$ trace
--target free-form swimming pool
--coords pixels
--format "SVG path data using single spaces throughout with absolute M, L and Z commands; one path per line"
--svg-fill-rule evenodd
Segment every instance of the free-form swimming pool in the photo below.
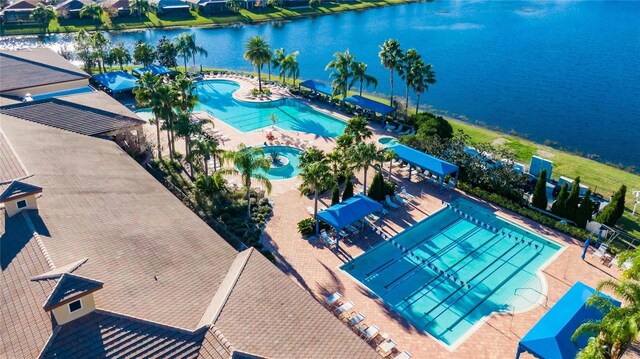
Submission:
M 341 268 L 378 296 L 390 307 L 414 325 L 449 346 L 456 346 L 472 328 L 493 312 L 517 310 L 523 310 L 539 302 L 546 289 L 544 279 L 535 273 L 559 252 L 560 246 L 496 216 L 492 213 L 468 201 L 460 199 L 387 241 L 371 249 Z
M 298 156 L 303 152 L 297 148 L 286 146 L 264 146 L 263 149 L 266 157 L 270 158 L 273 154 L 277 155 L 279 159 L 279 163 L 275 164 L 272 163 L 271 168 L 267 172 L 260 170 L 257 172 L 264 175 L 270 180 L 276 180 L 292 178 L 298 175 L 299 171 L 298 164 L 299 166 L 299 161 Z
M 239 101 L 233 98 L 232 93 L 239 89 L 240 85 L 236 82 L 224 80 L 205 80 L 197 83 L 197 92 L 200 100 L 195 110 L 204 111 L 225 122 L 242 132 L 248 132 L 267 127 L 273 125 L 270 120 L 272 113 L 277 116 L 276 126 L 285 130 L 313 133 L 323 137 L 336 137 L 344 131 L 345 122 L 315 110 L 311 107 L 294 99 L 284 99 L 267 102 L 251 102 Z

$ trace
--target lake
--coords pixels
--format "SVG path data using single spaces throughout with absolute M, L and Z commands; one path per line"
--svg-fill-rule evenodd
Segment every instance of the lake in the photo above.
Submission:
M 349 49 L 359 60 L 367 63 L 371 74 L 378 78 L 380 85 L 373 92 L 385 95 L 389 93 L 389 72 L 380 65 L 377 55 L 380 43 L 389 38 L 398 38 L 404 49 L 416 48 L 436 71 L 438 83 L 422 96 L 421 102 L 443 114 L 521 134 L 541 143 L 547 142 L 585 155 L 596 154 L 601 160 L 640 167 L 640 1 L 467 1 L 425 2 L 283 22 L 228 27 L 141 31 L 110 34 L 111 41 L 122 41 L 130 47 L 139 39 L 156 44 L 162 35 L 172 38 L 184 31 L 195 32 L 199 44 L 207 49 L 209 56 L 196 61 L 203 66 L 251 70 L 251 66 L 242 57 L 244 43 L 251 36 L 258 34 L 267 37 L 273 48 L 284 47 L 287 52 L 298 51 L 302 77 L 329 81 L 328 73 L 323 70 L 334 52 Z M 54 47 L 71 40 L 71 35 L 55 35 L 44 38 L 0 38 L 0 47 L 8 48 L 20 43 L 32 46 L 39 42 Z M 397 75 L 394 93 L 402 98 L 405 89 Z

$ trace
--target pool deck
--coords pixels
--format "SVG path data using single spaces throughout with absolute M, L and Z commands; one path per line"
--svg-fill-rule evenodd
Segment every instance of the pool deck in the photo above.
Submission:
M 300 179 L 274 180 L 271 196 L 275 203 L 273 217 L 267 224 L 263 237 L 264 246 L 274 251 L 277 266 L 319 301 L 335 291 L 342 293 L 344 299 L 354 301 L 356 312 L 362 312 L 366 317 L 364 323 L 377 325 L 382 333 L 386 333 L 398 343 L 398 349 L 408 351 L 416 358 L 514 358 L 519 339 L 548 311 L 542 305 L 526 313 L 493 315 L 453 351 L 417 329 L 382 303 L 379 299 L 360 286 L 338 267 L 382 241 L 381 237 L 369 231 L 357 241 L 341 243 L 341 251 L 337 253 L 323 246 L 318 239 L 308 240 L 302 239 L 296 228 L 297 221 L 310 217 L 305 208 L 313 205 L 313 199 L 302 196 L 296 188 Z M 548 285 L 548 305 L 552 306 L 577 280 L 594 287 L 600 280 L 618 277 L 619 269 L 605 267 L 599 260 L 588 255 L 586 261 L 581 261 L 582 243 L 527 219 L 488 203 L 476 199 L 474 200 L 497 215 L 564 245 L 566 249 L 542 271 Z M 391 211 L 384 219 L 380 227 L 388 234 L 394 234 L 425 218 L 442 207 L 444 203 L 462 197 L 474 199 L 456 190 L 441 192 L 430 184 L 417 182 L 416 176 L 411 182 L 394 167 L 391 178 L 417 197 L 416 203 Z M 264 144 L 268 129 L 242 133 L 222 121 L 214 119 L 215 128 L 231 138 L 222 144 L 223 149 L 234 149 L 240 142 L 250 146 Z M 334 147 L 334 139 L 321 137 L 306 133 L 276 130 L 277 137 L 283 134 L 308 140 L 312 145 L 329 152 Z M 391 135 L 378 125 L 373 127 L 375 144 L 380 137 Z M 156 140 L 155 127 L 147 124 L 145 130 L 148 140 Z M 330 202 L 329 193 L 321 198 L 322 205 L 328 206 Z M 184 148 L 183 141 L 177 141 L 176 148 L 181 152 Z M 368 173 L 369 184 L 375 172 L 371 168 Z M 227 180 L 232 183 L 239 183 L 239 178 L 231 177 Z M 387 177 L 388 163 L 382 172 Z M 166 134 L 162 133 L 161 140 L 166 142 Z M 362 181 L 363 173 L 359 173 L 357 177 Z M 530 358 L 526 353 L 521 358 Z

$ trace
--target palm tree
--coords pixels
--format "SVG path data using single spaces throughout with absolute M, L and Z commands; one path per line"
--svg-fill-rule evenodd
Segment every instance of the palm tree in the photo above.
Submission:
M 100 20 L 104 12 L 104 8 L 100 4 L 91 2 L 89 3 L 84 4 L 79 13 L 79 16 L 82 18 L 86 16 L 89 17 L 95 21 Z
M 242 0 L 226 0 L 226 5 L 228 9 L 235 13 L 239 13 L 244 3 Z
M 318 210 L 318 193 L 327 189 L 329 185 L 334 183 L 330 169 L 325 160 L 321 160 L 313 163 L 303 169 L 300 173 L 302 180 L 302 182 L 300 186 L 301 194 L 310 193 L 314 193 L 314 218 L 315 220 Z
M 345 128 L 344 133 L 350 134 L 353 138 L 356 143 L 360 143 L 365 140 L 370 138 L 374 135 L 368 125 L 367 121 L 361 117 L 357 116 L 348 121 Z
M 391 180 L 391 177 L 393 162 L 396 157 L 394 150 L 386 150 L 384 153 L 384 159 L 385 161 L 389 161 L 389 165 L 388 180 Z
M 162 82 L 161 77 L 155 76 L 150 72 L 146 72 L 141 75 L 140 79 L 136 82 L 136 86 L 133 91 L 134 94 L 139 107 L 150 107 L 154 116 L 151 122 L 155 123 L 157 132 L 157 144 L 158 158 L 162 158 L 160 135 L 160 126 L 159 122 L 160 116 L 159 108 L 152 106 L 152 99 L 156 98 L 155 91 L 158 89 Z
M 399 66 L 398 71 L 402 79 L 404 80 L 406 93 L 405 94 L 406 98 L 405 105 L 406 114 L 408 117 L 409 95 L 409 88 L 414 82 L 416 74 L 416 68 L 419 62 L 422 62 L 419 54 L 416 49 L 409 49 L 406 53 L 401 62 Z
M 257 35 L 250 38 L 247 42 L 245 48 L 244 58 L 257 68 L 258 74 L 259 87 L 259 91 L 262 92 L 261 79 L 261 69 L 264 64 L 270 62 L 272 58 L 272 53 L 269 48 L 267 41 L 262 37 Z
M 284 61 L 286 57 L 284 50 L 284 48 L 279 48 L 281 49 L 275 49 L 272 54 L 272 56 L 271 65 L 274 70 L 279 68 L 279 77 L 281 82 L 283 82 L 285 78 L 287 69 L 282 65 L 284 65 Z
M 287 75 L 292 78 L 292 85 L 296 86 L 295 83 L 300 74 L 299 65 L 297 58 L 299 52 L 297 51 L 287 55 L 283 61 L 286 72 Z M 285 80 L 286 83 L 286 77 Z
M 30 13 L 29 17 L 41 25 L 43 32 L 46 32 L 49 26 L 51 21 L 57 17 L 57 13 L 55 9 L 52 5 L 45 5 L 42 3 L 38 3 L 34 10 Z
M 390 70 L 390 103 L 393 107 L 393 93 L 394 73 L 397 69 L 400 62 L 403 56 L 403 53 L 400 47 L 398 40 L 392 39 L 387 39 L 380 47 L 379 57 L 382 65 L 386 68 Z
M 270 162 L 265 156 L 263 149 L 259 147 L 252 147 L 248 148 L 244 144 L 240 144 L 236 151 L 228 151 L 223 154 L 223 158 L 232 161 L 237 169 L 232 167 L 219 169 L 220 173 L 227 174 L 241 174 L 243 183 L 247 192 L 247 217 L 251 218 L 251 190 L 252 178 L 255 179 L 265 186 L 267 193 L 271 193 L 272 185 L 268 178 L 259 171 L 267 172 L 270 168 Z
M 314 163 L 324 161 L 325 155 L 323 151 L 314 146 L 307 149 L 298 156 L 299 163 L 298 165 L 299 169 L 303 170 L 307 167 L 311 166 Z
M 335 147 L 334 150 L 326 155 L 326 161 L 330 168 L 334 178 L 334 182 L 338 182 L 338 177 L 343 174 L 346 170 L 344 158 L 345 158 L 343 151 Z
M 436 84 L 435 73 L 432 69 L 432 65 L 430 64 L 425 65 L 422 60 L 419 60 L 415 68 L 414 69 L 414 73 L 412 87 L 416 94 L 416 115 L 419 110 L 419 106 L 420 96 L 426 91 L 428 91 L 430 85 Z
M 105 36 L 102 32 L 96 32 L 90 35 L 90 44 L 92 52 L 91 55 L 98 65 L 100 72 L 104 72 L 105 68 L 104 65 L 104 61 L 108 55 L 107 48 L 110 42 Z
M 196 62 L 196 56 L 199 55 L 206 57 L 208 56 L 208 52 L 201 46 L 197 45 L 196 40 L 196 34 L 190 34 L 184 33 L 179 36 L 179 43 L 181 41 L 180 37 L 183 37 L 182 41 L 184 42 L 184 46 L 186 47 L 186 51 L 189 53 L 195 68 Z
M 129 0 L 130 15 L 131 14 L 137 14 L 139 18 L 141 18 L 143 13 L 144 14 L 148 13 L 151 9 L 151 5 L 149 1 L 150 0 Z
M 342 95 L 342 100 L 346 97 L 351 86 L 351 84 L 349 80 L 352 75 L 352 64 L 356 57 L 350 54 L 349 50 L 347 50 L 343 53 L 337 52 L 332 55 L 336 58 L 329 62 L 325 68 L 325 71 L 332 70 L 330 75 L 333 79 L 332 83 L 333 89 L 333 96 L 337 96 Z
M 144 67 L 147 67 L 151 65 L 155 59 L 155 52 L 153 46 L 144 42 L 140 40 L 136 43 L 134 50 L 133 58 L 135 64 L 140 64 Z
M 350 85 L 351 88 L 356 81 L 360 82 L 359 83 L 359 95 L 362 96 L 363 82 L 367 86 L 373 85 L 374 89 L 378 87 L 378 82 L 376 78 L 366 73 L 367 69 L 367 65 L 363 62 L 354 61 L 351 66 L 352 74 L 353 78 Z
M 171 83 L 175 92 L 175 104 L 180 110 L 190 112 L 194 109 L 198 101 L 197 88 L 194 81 L 188 77 L 184 74 L 179 74 Z
M 206 180 L 207 185 L 209 185 L 210 177 L 208 163 L 210 159 L 213 159 L 214 168 L 214 172 L 217 170 L 216 165 L 217 161 L 217 157 L 222 151 L 220 150 L 218 141 L 214 138 L 210 136 L 206 135 L 202 135 L 195 139 L 192 143 L 192 147 L 190 151 L 190 155 L 193 159 L 198 158 L 203 160 L 204 164 L 204 169 Z
M 110 49 L 109 54 L 110 61 L 119 65 L 121 70 L 124 70 L 124 64 L 128 64 L 132 61 L 131 55 L 122 42 L 118 42 L 114 47 Z
M 177 38 L 176 43 L 177 54 L 183 58 L 184 68 L 184 72 L 187 73 L 187 62 L 192 55 L 190 48 L 190 44 L 193 40 L 192 35 L 185 32 L 180 34 Z
M 169 149 L 169 157 L 172 162 L 174 159 L 175 148 L 174 143 L 174 134 L 175 126 L 174 128 L 176 114 L 174 110 L 174 107 L 176 95 L 173 86 L 170 84 L 166 84 L 160 83 L 156 90 L 152 99 L 152 108 L 157 108 L 157 113 L 159 114 L 159 118 L 164 119 L 164 128 L 167 132 L 167 137 Z
M 185 157 L 189 163 L 190 177 L 194 178 L 193 156 L 191 154 L 192 145 L 191 140 L 194 136 L 202 134 L 202 127 L 203 123 L 199 121 L 194 121 L 190 111 L 179 110 L 176 116 L 175 127 L 176 135 L 185 139 Z
M 359 143 L 352 147 L 349 151 L 349 156 L 353 165 L 353 170 L 364 170 L 363 190 L 363 194 L 366 195 L 367 175 L 368 169 L 373 163 L 380 162 L 384 158 L 380 150 L 372 143 Z

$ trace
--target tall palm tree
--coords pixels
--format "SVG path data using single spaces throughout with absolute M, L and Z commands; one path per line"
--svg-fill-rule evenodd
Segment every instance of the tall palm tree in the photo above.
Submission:
M 30 13 L 29 17 L 38 23 L 42 28 L 43 32 L 46 32 L 52 20 L 57 17 L 57 13 L 55 9 L 52 5 L 45 5 L 42 3 L 38 3 L 34 10 Z
M 380 51 L 378 55 L 381 61 L 381 64 L 386 68 L 390 70 L 390 105 L 393 106 L 393 94 L 394 74 L 397 70 L 403 56 L 399 41 L 394 39 L 387 39 L 380 47 Z
M 190 154 L 193 159 L 198 158 L 203 160 L 205 176 L 207 185 L 209 185 L 210 178 L 209 167 L 209 160 L 213 159 L 214 171 L 215 173 L 217 169 L 217 157 L 223 152 L 219 147 L 218 141 L 214 138 L 210 136 L 206 135 L 201 135 L 196 139 L 192 142 L 192 146 Z
M 194 108 L 198 101 L 197 88 L 194 81 L 184 74 L 179 74 L 171 83 L 176 95 L 175 100 L 175 106 L 181 110 L 191 112 Z
M 321 160 L 313 163 L 303 169 L 300 173 L 302 181 L 300 186 L 301 194 L 310 193 L 314 193 L 314 218 L 315 220 L 318 210 L 318 197 L 319 193 L 327 189 L 329 185 L 334 183 L 331 171 L 325 160 Z
M 372 143 L 358 143 L 349 150 L 349 157 L 354 170 L 364 170 L 363 189 L 363 194 L 366 195 L 367 185 L 367 175 L 369 167 L 374 163 L 379 162 L 384 158 L 382 152 Z
M 150 0 L 129 0 L 130 15 L 131 14 L 136 14 L 141 19 L 142 15 L 148 13 L 151 9 L 151 5 L 149 1 Z
M 360 143 L 367 139 L 371 138 L 374 135 L 368 125 L 367 121 L 361 117 L 357 116 L 348 121 L 345 128 L 344 133 L 350 134 L 354 139 L 355 143 Z
M 152 122 L 156 124 L 157 138 L 157 146 L 158 158 L 162 158 L 160 134 L 160 125 L 159 121 L 161 117 L 160 108 L 152 106 L 153 100 L 156 96 L 154 92 L 158 89 L 162 82 L 161 77 L 155 76 L 150 72 L 146 72 L 141 75 L 140 79 L 136 82 L 136 87 L 132 89 L 139 107 L 150 107 L 154 116 Z
M 359 82 L 359 94 L 361 97 L 363 88 L 363 82 L 367 86 L 373 85 L 374 89 L 378 87 L 378 82 L 376 78 L 372 76 L 367 74 L 367 65 L 363 62 L 354 61 L 351 66 L 352 74 L 353 78 L 351 82 L 350 87 L 357 81 Z
M 283 66 L 286 55 L 283 47 L 279 49 L 275 49 L 272 54 L 271 66 L 274 70 L 279 69 L 279 77 L 281 82 L 284 82 L 287 70 L 285 66 Z
M 223 174 L 240 174 L 247 193 L 247 217 L 251 218 L 251 189 L 252 179 L 255 179 L 265 186 L 267 193 L 271 193 L 272 185 L 268 178 L 260 171 L 267 172 L 270 168 L 270 162 L 265 156 L 263 149 L 260 147 L 247 147 L 243 144 L 240 144 L 236 151 L 228 151 L 223 154 L 223 158 L 232 161 L 237 169 L 233 167 L 223 168 L 218 171 Z
M 388 180 L 390 181 L 391 179 L 391 177 L 393 162 L 396 157 L 394 150 L 386 150 L 384 153 L 384 160 L 389 162 Z
M 95 20 L 100 20 L 104 12 L 104 9 L 101 4 L 91 2 L 83 5 L 84 6 L 80 9 L 79 16 L 82 18 L 86 16 L 86 17 L 90 17 L 92 20 L 97 21 Z
M 190 111 L 179 110 L 176 116 L 175 125 L 175 131 L 177 136 L 184 138 L 185 142 L 185 157 L 189 163 L 190 177 L 194 178 L 193 156 L 191 156 L 191 151 L 192 145 L 191 141 L 193 137 L 202 134 L 202 127 L 203 123 L 199 121 L 194 121 Z
M 190 34 L 184 33 L 179 36 L 179 41 L 183 41 L 185 47 L 185 51 L 190 54 L 189 55 L 193 62 L 194 68 L 196 64 L 196 56 L 199 55 L 207 57 L 208 53 L 204 47 L 197 45 L 196 40 L 196 34 Z
M 405 104 L 406 115 L 408 116 L 409 96 L 409 89 L 414 82 L 416 74 L 415 68 L 418 66 L 419 62 L 422 62 L 419 54 L 416 49 L 409 49 L 404 56 L 399 66 L 398 72 L 405 83 L 405 95 L 406 99 Z
M 299 64 L 297 58 L 299 52 L 297 51 L 287 55 L 284 60 L 282 65 L 286 70 L 286 75 L 292 78 L 292 85 L 295 85 L 295 83 L 300 74 Z M 285 78 L 285 84 L 286 82 L 286 76 Z
M 272 58 L 272 53 L 269 48 L 269 46 L 265 38 L 257 35 L 250 38 L 245 45 L 245 49 L 244 58 L 257 68 L 258 73 L 259 87 L 259 91 L 262 92 L 261 79 L 261 70 L 263 65 L 270 62 Z
M 414 69 L 414 74 L 413 78 L 412 87 L 416 95 L 416 115 L 419 110 L 419 106 L 420 96 L 426 91 L 428 91 L 430 85 L 436 84 L 435 73 L 432 68 L 432 64 L 426 64 L 420 59 Z
M 151 45 L 139 40 L 136 44 L 134 48 L 134 53 L 133 55 L 134 63 L 140 64 L 144 67 L 148 67 L 152 64 L 156 57 L 153 45 Z
M 124 65 L 130 63 L 132 59 L 130 53 L 127 49 L 122 42 L 118 42 L 114 47 L 110 49 L 109 54 L 110 61 L 119 65 L 121 70 L 124 70 Z
M 167 132 L 167 136 L 170 160 L 174 160 L 175 147 L 174 142 L 175 121 L 176 115 L 174 108 L 176 95 L 173 86 L 170 84 L 165 84 L 161 83 L 157 88 L 151 101 L 152 103 L 152 108 L 157 107 L 157 111 L 160 116 L 159 118 L 164 119 L 164 128 Z
M 308 148 L 298 156 L 299 163 L 298 165 L 299 169 L 303 170 L 307 167 L 311 166 L 314 163 L 324 161 L 325 155 L 324 151 L 314 146 Z
M 332 70 L 330 77 L 332 76 L 333 96 L 338 96 L 342 95 L 342 100 L 346 97 L 351 86 L 351 82 L 349 80 L 352 75 L 352 68 L 351 66 L 355 59 L 354 55 L 350 54 L 349 50 L 342 53 L 338 52 L 334 53 L 334 60 L 330 61 L 325 68 L 325 71 Z
M 184 32 L 179 35 L 176 40 L 176 47 L 178 55 L 183 58 L 184 68 L 184 72 L 187 73 L 187 63 L 190 58 L 192 54 L 190 47 L 191 42 L 193 39 L 191 34 Z
M 327 164 L 330 168 L 334 178 L 334 182 L 338 183 L 338 177 L 342 175 L 346 170 L 344 158 L 345 159 L 344 153 L 337 148 L 334 148 L 334 150 L 326 155 L 326 160 Z

